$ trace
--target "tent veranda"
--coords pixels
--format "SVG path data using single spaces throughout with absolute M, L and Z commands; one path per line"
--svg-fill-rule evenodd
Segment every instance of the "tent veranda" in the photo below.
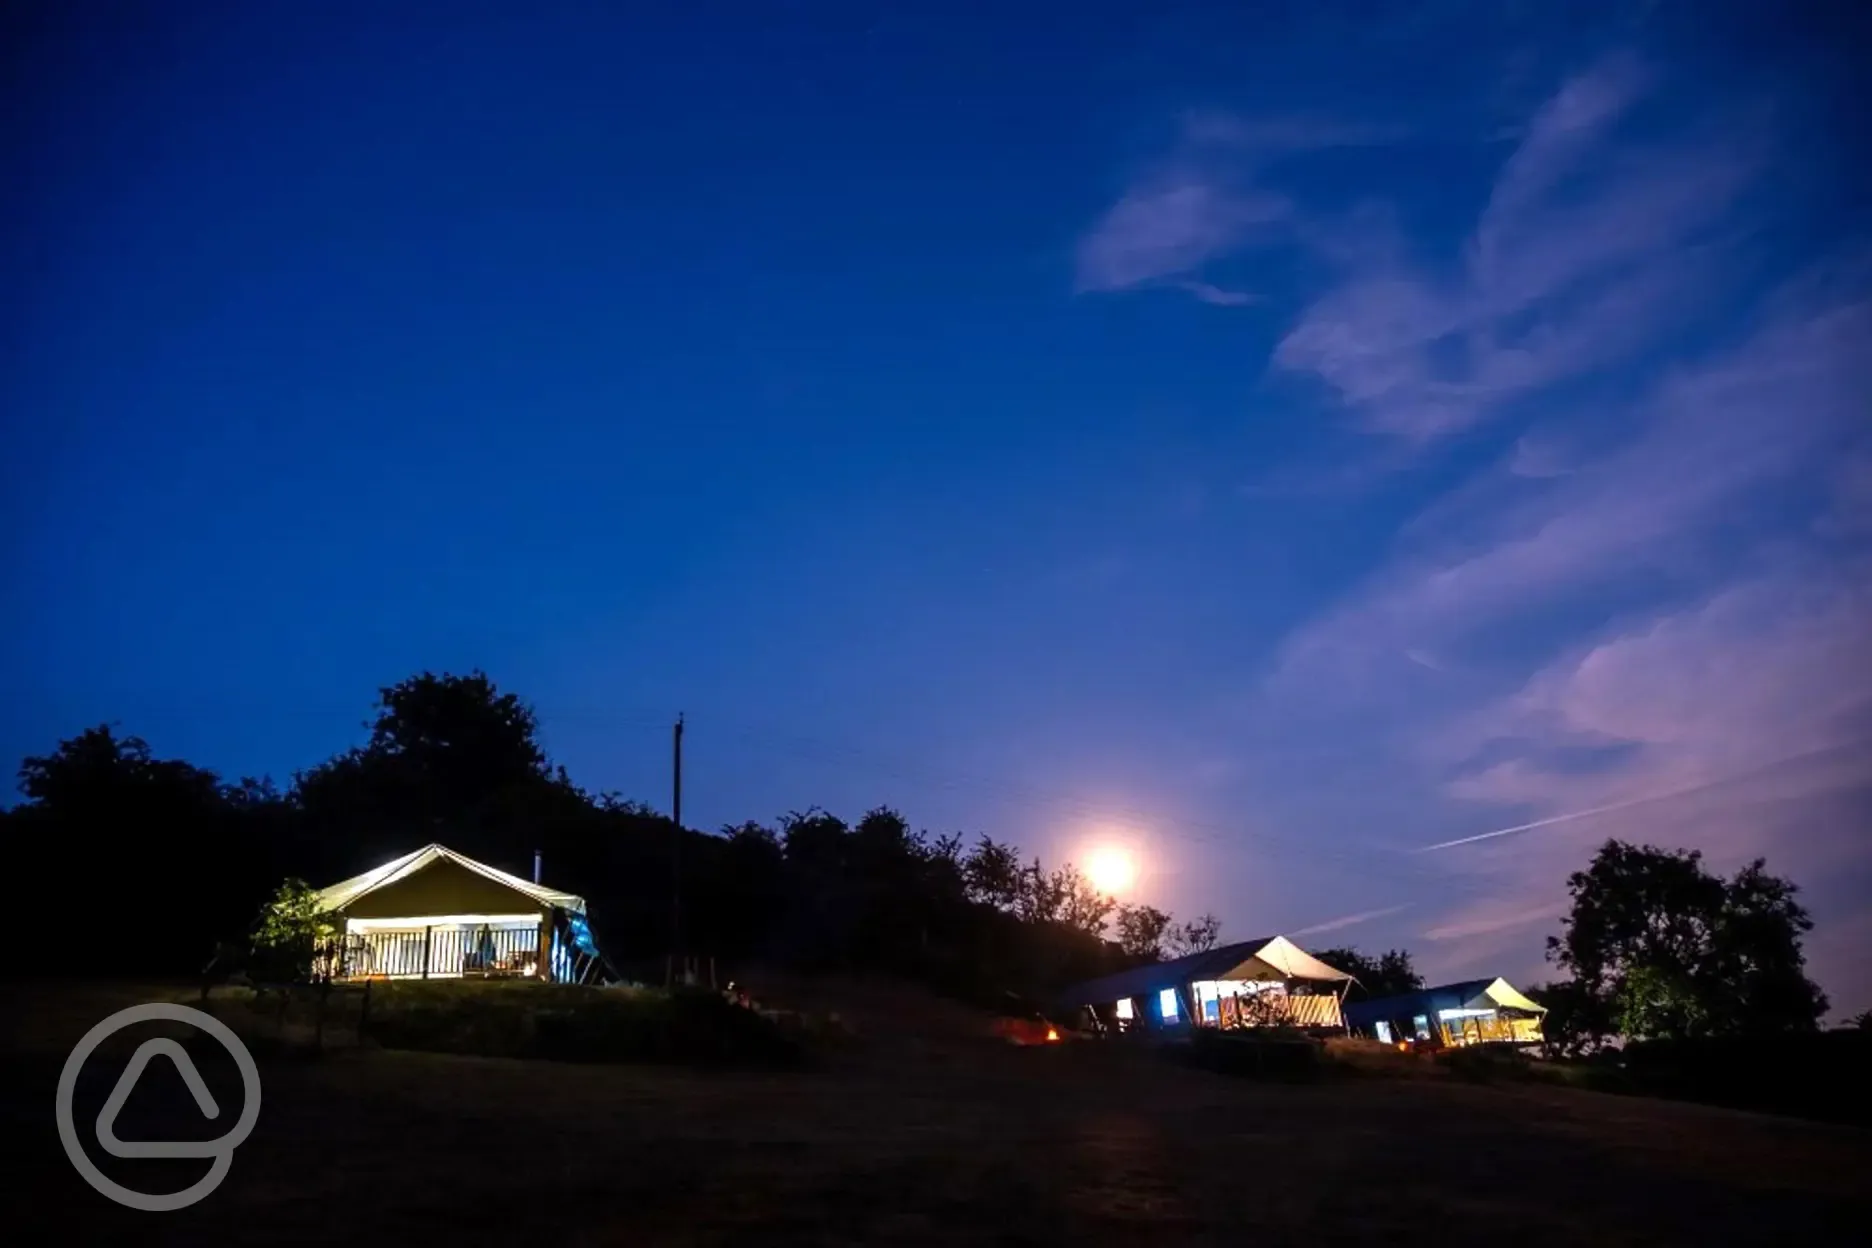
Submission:
M 318 891 L 315 904 L 341 927 L 342 939 L 329 969 L 338 978 L 518 977 L 580 983 L 599 959 L 585 916 L 584 898 L 515 876 L 434 843 Z

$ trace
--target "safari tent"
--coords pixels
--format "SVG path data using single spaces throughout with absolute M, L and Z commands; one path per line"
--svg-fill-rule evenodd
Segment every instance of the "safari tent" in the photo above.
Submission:
M 1355 1032 L 1390 1044 L 1413 1041 L 1449 1047 L 1486 1043 L 1532 1044 L 1541 1042 L 1544 1008 L 1498 977 L 1447 984 L 1408 993 L 1355 1002 L 1346 1007 L 1347 1024 Z
M 1226 944 L 1180 958 L 1138 967 L 1075 985 L 1060 997 L 1059 1005 L 1088 1017 L 1097 1030 L 1112 1032 L 1171 1029 L 1193 1026 L 1229 1029 L 1275 1025 L 1293 1026 L 1311 1030 L 1342 1028 L 1341 1001 L 1353 977 L 1315 958 L 1283 936 Z
M 584 898 L 507 873 L 435 843 L 319 891 L 316 898 L 318 912 L 329 915 L 340 933 L 327 957 L 329 974 L 338 979 L 499 977 L 583 983 L 600 960 L 587 923 Z

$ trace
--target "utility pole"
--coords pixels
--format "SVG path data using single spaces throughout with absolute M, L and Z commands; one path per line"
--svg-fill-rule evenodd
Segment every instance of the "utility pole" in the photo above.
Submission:
M 684 727 L 683 717 L 680 713 L 673 727 L 673 785 L 672 808 L 673 838 L 672 846 L 671 945 L 672 958 L 680 957 L 682 945 L 681 904 L 681 853 L 683 832 L 682 817 L 682 750 Z

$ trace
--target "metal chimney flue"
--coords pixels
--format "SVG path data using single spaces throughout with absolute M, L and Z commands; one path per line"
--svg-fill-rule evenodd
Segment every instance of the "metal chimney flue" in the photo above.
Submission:
M 532 882 L 537 885 L 541 883 L 542 856 L 541 851 L 536 849 L 533 858 L 533 878 Z

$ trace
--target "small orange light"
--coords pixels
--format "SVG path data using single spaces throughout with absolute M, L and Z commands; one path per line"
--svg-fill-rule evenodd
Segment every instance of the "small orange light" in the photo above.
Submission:
M 1046 1033 L 1046 1040 L 1049 1042 L 1057 1042 L 1059 1039 L 1059 1035 L 1056 1029 L 1049 1027 Z

